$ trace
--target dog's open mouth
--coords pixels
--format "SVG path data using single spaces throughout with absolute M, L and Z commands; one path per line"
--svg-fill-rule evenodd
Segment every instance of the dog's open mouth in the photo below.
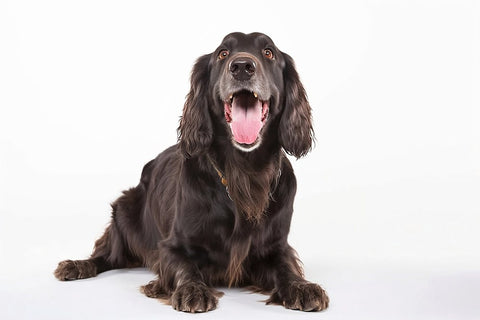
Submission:
M 268 101 L 263 101 L 259 98 L 257 93 L 245 90 L 243 90 L 238 92 L 231 94 L 224 104 L 225 119 L 230 126 L 232 132 L 233 138 L 237 143 L 245 145 L 251 145 L 256 143 L 259 138 L 259 134 L 265 123 L 268 116 L 269 106 Z

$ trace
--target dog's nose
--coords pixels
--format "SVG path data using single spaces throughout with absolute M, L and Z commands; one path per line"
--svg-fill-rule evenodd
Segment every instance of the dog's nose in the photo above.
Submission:
M 231 62 L 229 68 L 230 72 L 235 79 L 240 81 L 249 80 L 255 73 L 256 66 L 254 61 L 250 58 L 246 57 L 239 57 Z

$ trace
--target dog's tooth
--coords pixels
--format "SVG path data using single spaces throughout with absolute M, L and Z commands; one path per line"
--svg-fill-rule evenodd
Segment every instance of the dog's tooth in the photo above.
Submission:
M 229 98 L 230 102 L 233 98 L 233 94 L 230 94 Z
M 258 98 L 258 94 L 255 92 L 253 92 L 254 97 L 257 98 Z

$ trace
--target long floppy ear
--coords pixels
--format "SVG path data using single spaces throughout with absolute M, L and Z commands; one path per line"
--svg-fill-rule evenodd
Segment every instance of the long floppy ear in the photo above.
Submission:
M 212 124 L 208 109 L 208 99 L 209 71 L 208 64 L 210 55 L 204 55 L 197 60 L 192 70 L 191 77 L 191 86 L 190 91 L 187 96 L 179 126 L 177 131 L 178 135 L 178 140 L 182 153 L 187 157 L 195 156 L 207 151 L 213 140 L 213 133 Z
M 300 81 L 299 76 L 295 68 L 293 59 L 288 55 L 284 53 L 285 61 L 284 80 L 285 88 L 284 109 L 280 120 L 279 129 L 279 136 L 280 142 L 287 154 L 289 154 L 299 158 L 307 154 L 311 149 L 314 138 L 314 134 L 312 122 L 311 110 L 304 87 Z

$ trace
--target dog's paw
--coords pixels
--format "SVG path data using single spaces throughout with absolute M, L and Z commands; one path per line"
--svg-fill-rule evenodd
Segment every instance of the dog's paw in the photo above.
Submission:
M 279 304 L 284 306 L 285 308 L 304 311 L 320 311 L 328 308 L 329 303 L 329 299 L 326 293 L 319 285 L 305 281 L 297 281 L 291 283 L 287 286 L 275 290 L 267 301 L 267 304 Z
M 157 280 L 152 280 L 154 281 L 150 281 L 147 285 L 141 286 L 140 291 L 148 297 L 152 298 L 167 299 L 168 299 L 168 294 L 165 290 L 162 284 Z
M 214 289 L 208 287 L 204 284 L 195 282 L 187 282 L 176 288 L 170 299 L 171 304 L 173 308 L 179 311 L 194 313 L 199 312 L 207 312 L 216 309 L 218 303 L 218 299 L 224 294 Z
M 83 279 L 93 277 L 97 275 L 97 269 L 95 265 L 92 261 L 88 260 L 76 260 L 74 261 L 70 260 L 66 260 L 59 263 L 58 266 L 54 272 L 55 277 L 60 280 L 64 281 L 69 280 Z

